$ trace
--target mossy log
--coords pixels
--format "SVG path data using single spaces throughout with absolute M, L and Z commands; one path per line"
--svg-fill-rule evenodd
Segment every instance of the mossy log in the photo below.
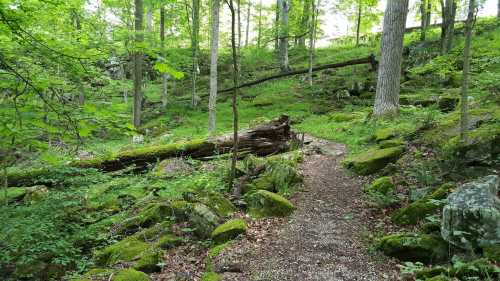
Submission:
M 233 147 L 233 141 L 232 134 L 214 138 L 201 139 L 169 144 L 151 146 L 128 150 L 121 151 L 109 157 L 100 157 L 92 159 L 75 161 L 69 164 L 71 167 L 82 168 L 95 168 L 108 172 L 120 170 L 129 167 L 134 166 L 133 170 L 140 171 L 146 169 L 149 165 L 168 158 L 175 157 L 190 157 L 196 159 L 205 159 L 210 156 L 230 153 Z M 264 123 L 256 127 L 239 133 L 239 149 L 243 155 L 250 153 L 260 156 L 264 156 L 285 151 L 289 149 L 293 134 L 290 129 L 290 120 L 288 116 L 282 114 L 282 116 L 267 123 Z M 50 175 L 53 172 L 51 167 L 21 171 L 13 173 L 9 173 L 8 178 L 9 186 L 27 186 L 36 184 L 36 178 L 46 175 Z

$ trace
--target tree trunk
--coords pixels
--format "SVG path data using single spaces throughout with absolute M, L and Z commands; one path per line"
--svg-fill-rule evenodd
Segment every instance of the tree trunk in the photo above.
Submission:
M 383 23 L 383 32 L 381 46 L 381 56 L 378 74 L 378 78 L 375 102 L 374 107 L 374 116 L 378 117 L 385 116 L 393 116 L 399 114 L 399 98 L 401 70 L 403 43 L 406 21 L 408 10 L 409 0 L 388 0 Z
M 476 8 L 475 5 L 475 0 L 469 0 L 469 4 L 467 20 L 465 26 L 465 35 L 464 52 L 463 73 L 463 77 L 461 95 L 461 107 L 460 130 L 460 139 L 463 145 L 467 143 L 468 109 L 468 93 L 469 83 L 470 69 L 471 51 L 471 47 L 473 27 L 474 16 Z
M 199 44 L 198 40 L 199 36 L 199 8 L 200 0 L 193 0 L 192 3 L 192 42 L 191 46 L 192 50 L 192 103 L 191 101 L 192 107 L 196 107 L 198 103 L 197 89 L 196 87 L 198 71 L 198 56 Z
M 262 0 L 260 0 L 259 7 L 259 13 L 258 26 L 258 30 L 257 45 L 259 49 L 261 48 L 261 44 L 262 28 Z
M 497 18 L 500 18 L 500 0 L 498 0 L 497 9 Z
M 216 112 L 217 92 L 218 88 L 217 81 L 218 76 L 217 72 L 218 60 L 219 30 L 219 12 L 220 4 L 219 0 L 212 0 L 212 15 L 211 38 L 211 53 L 210 76 L 210 92 L 208 108 L 209 112 L 208 130 L 209 136 L 214 135 L 216 130 Z
M 304 4 L 303 8 L 303 12 L 301 22 L 301 32 L 305 34 L 309 33 L 311 31 L 310 26 L 310 22 L 312 21 L 311 16 L 311 3 L 309 2 L 316 0 L 303 0 L 303 4 Z M 298 38 L 298 43 L 299 47 L 304 48 L 306 47 L 306 43 L 305 43 L 307 35 L 303 35 Z
M 358 0 L 357 6 L 358 10 L 357 16 L 356 31 L 356 45 L 354 46 L 358 47 L 359 46 L 360 30 L 361 25 L 362 11 L 362 4 L 360 0 Z
M 237 52 L 238 58 L 240 55 L 240 51 L 242 43 L 242 31 L 241 12 L 241 0 L 236 0 L 237 2 L 237 36 L 238 40 L 237 45 Z
M 79 78 L 78 79 L 78 94 L 79 94 L 78 98 L 78 102 L 80 106 L 83 106 L 85 103 L 85 91 L 83 83 L 83 79 Z M 79 13 L 75 10 L 73 11 L 75 20 L 75 25 L 76 29 L 78 32 L 77 39 L 76 37 L 77 42 L 80 42 L 80 38 L 81 34 L 80 35 L 81 29 L 81 24 L 80 17 Z
M 239 141 L 238 134 L 238 117 L 237 102 L 237 98 L 239 83 L 239 67 L 236 42 L 235 37 L 236 37 L 235 22 L 236 21 L 233 0 L 229 0 L 229 5 L 231 12 L 231 45 L 232 49 L 233 69 L 233 86 L 234 88 L 232 98 L 233 122 L 233 146 L 231 166 L 231 174 L 230 183 L 232 186 L 236 177 L 236 164 L 238 156 Z M 239 196 L 239 192 L 235 191 L 235 195 Z
M 153 11 L 151 5 L 148 9 L 146 16 L 146 21 L 147 31 L 148 33 L 152 33 L 153 29 Z
M 286 72 L 290 70 L 289 64 L 288 53 L 288 45 L 289 23 L 289 0 L 278 0 L 281 17 L 281 20 L 279 36 L 279 48 L 280 68 L 282 72 Z
M 245 44 L 245 46 L 248 46 L 249 44 L 249 30 L 250 26 L 251 8 L 251 0 L 246 0 L 248 1 L 247 6 L 247 10 L 246 27 Z
M 275 28 L 274 32 L 275 38 L 275 44 L 274 48 L 275 52 L 279 52 L 280 40 L 279 42 L 280 34 L 280 16 L 281 18 L 280 11 L 280 6 L 281 0 L 277 0 L 276 4 L 275 23 Z
M 421 24 L 421 28 L 420 39 L 422 42 L 426 40 L 426 34 L 429 20 L 428 17 L 428 13 L 427 9 L 428 7 L 428 3 L 430 3 L 430 0 L 421 0 L 420 4 Z
M 3 180 L 4 196 L 5 202 L 4 202 L 7 207 L 8 204 L 8 193 L 7 189 L 9 185 L 8 176 L 7 167 L 7 163 L 5 163 L 1 166 L 3 166 Z
M 311 5 L 310 9 L 312 15 L 310 21 L 310 27 L 309 34 L 310 32 L 309 45 L 309 58 L 308 62 L 309 66 L 308 75 L 309 85 L 312 86 L 313 84 L 313 71 L 314 57 L 315 47 L 316 35 L 317 19 L 319 14 L 319 10 L 320 0 L 318 0 L 318 4 L 316 6 L 315 3 L 316 0 L 311 0 Z
M 443 20 L 442 21 L 442 53 L 445 54 L 449 52 L 452 48 L 453 41 L 454 35 L 454 27 L 456 14 L 457 6 L 456 0 L 445 0 L 441 0 Z
M 137 47 L 144 41 L 143 32 L 143 0 L 135 0 L 135 34 L 136 48 L 134 52 L 134 96 L 133 119 L 133 124 L 137 129 L 141 124 L 141 117 L 142 95 L 142 72 L 143 58 L 142 51 Z
M 160 11 L 160 42 L 161 52 L 163 57 L 166 57 L 165 48 L 165 11 L 164 6 L 161 6 Z M 166 73 L 162 73 L 162 93 L 161 97 L 162 105 L 165 109 L 168 103 L 168 74 Z

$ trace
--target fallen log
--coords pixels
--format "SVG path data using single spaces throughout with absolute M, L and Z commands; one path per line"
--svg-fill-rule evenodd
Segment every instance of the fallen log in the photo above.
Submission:
M 372 54 L 369 56 L 364 58 L 356 59 L 338 63 L 317 66 L 312 69 L 313 72 L 328 69 L 334 68 L 338 68 L 355 65 L 364 64 L 370 64 L 375 71 L 377 67 L 377 62 L 374 55 Z M 287 72 L 282 73 L 271 76 L 266 77 L 242 84 L 237 87 L 234 87 L 226 89 L 219 90 L 218 93 L 223 93 L 232 91 L 236 89 L 253 86 L 267 81 L 295 75 L 304 74 L 308 73 L 310 69 L 306 68 L 308 69 L 303 69 Z
M 215 138 L 211 138 L 200 140 L 194 140 L 163 145 L 159 145 L 127 150 L 121 151 L 109 157 L 102 157 L 86 160 L 78 160 L 74 161 L 69 164 L 69 168 L 94 168 L 109 172 L 116 171 L 131 167 L 130 169 L 136 171 L 146 170 L 149 166 L 167 158 L 178 157 L 189 157 L 202 160 L 215 155 L 230 153 L 233 146 L 232 134 Z M 294 136 L 290 129 L 290 120 L 288 116 L 282 115 L 281 117 L 248 130 L 239 132 L 239 150 L 259 156 L 264 156 L 287 151 Z M 39 180 L 54 172 L 52 167 L 47 167 L 34 170 L 29 170 L 8 174 L 8 186 L 26 186 L 38 184 Z

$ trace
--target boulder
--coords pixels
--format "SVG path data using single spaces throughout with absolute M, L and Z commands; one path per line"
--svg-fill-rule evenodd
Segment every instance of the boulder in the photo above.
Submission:
M 24 198 L 27 193 L 27 189 L 23 187 L 10 187 L 12 188 L 8 188 L 5 190 L 0 190 L 0 203 L 2 203 L 6 201 L 9 202 L 20 201 Z
M 165 249 L 169 249 L 181 244 L 184 242 L 184 238 L 176 236 L 172 234 L 168 234 L 161 236 L 155 244 L 156 247 L 158 248 Z
M 398 146 L 382 149 L 372 149 L 358 155 L 350 159 L 345 161 L 345 165 L 350 168 L 355 172 L 362 175 L 367 175 L 372 174 L 383 169 L 387 164 L 397 161 L 400 157 L 404 151 L 404 146 Z
M 295 208 L 288 200 L 281 196 L 275 193 L 270 192 L 265 190 L 260 190 L 253 192 L 245 194 L 245 200 L 248 205 L 250 215 L 257 217 L 282 217 L 287 216 L 291 214 Z
M 462 186 L 448 196 L 447 203 L 443 209 L 443 215 L 441 229 L 441 233 L 444 239 L 456 246 L 461 248 L 468 249 L 477 248 L 484 245 L 500 244 L 500 201 L 497 195 L 499 184 L 499 177 L 495 175 L 491 175 L 468 183 L 463 184 Z
M 206 205 L 199 203 L 195 203 L 190 213 L 188 219 L 191 226 L 193 228 L 196 235 L 202 238 L 209 238 L 212 233 L 219 223 L 219 217 L 211 210 Z
M 212 232 L 211 236 L 214 241 L 218 243 L 224 243 L 235 238 L 239 235 L 246 232 L 247 228 L 245 221 L 241 219 L 234 219 L 229 221 L 219 226 Z
M 364 191 L 368 193 L 375 193 L 386 194 L 384 195 L 395 193 L 396 190 L 391 177 L 387 176 L 376 179 L 370 185 L 364 188 Z
M 133 267 L 134 269 L 147 273 L 152 273 L 157 272 L 161 270 L 161 267 L 157 264 L 161 263 L 163 251 L 156 249 L 151 249 L 146 252 L 144 252 L 137 262 L 135 264 Z
M 438 201 L 444 199 L 452 188 L 453 186 L 448 183 L 443 185 L 430 194 L 396 211 L 391 217 L 393 222 L 399 225 L 414 225 L 426 217 L 438 211 L 444 205 Z
M 382 128 L 384 129 L 379 129 L 375 131 L 374 138 L 376 142 L 380 142 L 386 140 L 391 139 L 398 135 L 397 131 L 395 129 L 391 128 Z
M 153 203 L 148 205 L 140 211 L 134 216 L 122 222 L 119 229 L 119 232 L 135 232 L 138 228 L 143 227 L 148 227 L 165 220 L 170 218 L 171 213 L 171 209 L 169 205 L 161 203 Z
M 112 281 L 151 281 L 151 278 L 146 274 L 142 272 L 132 269 L 125 269 L 120 271 L 113 277 Z
M 233 214 L 236 210 L 236 208 L 229 199 L 228 199 L 222 194 L 218 192 L 214 191 L 206 190 L 195 192 L 185 192 L 183 195 L 184 199 L 192 203 L 199 203 L 203 204 L 208 207 L 220 217 L 227 217 Z
M 104 266 L 112 266 L 118 263 L 123 262 L 130 262 L 140 258 L 143 253 L 147 251 L 150 247 L 148 243 L 141 241 L 134 236 L 132 236 L 124 239 L 101 250 L 98 251 L 94 254 L 97 265 Z
M 386 255 L 397 258 L 403 261 L 430 263 L 442 261 L 446 260 L 448 257 L 448 244 L 440 237 L 431 235 L 407 233 L 408 234 L 396 234 L 383 237 L 377 247 Z
M 193 167 L 189 164 L 182 158 L 169 158 L 171 159 L 166 159 L 160 162 L 155 168 L 153 172 L 155 175 L 161 178 L 171 178 L 184 175 L 190 175 L 193 171 Z
M 398 138 L 396 139 L 392 139 L 384 140 L 379 142 L 378 147 L 382 149 L 386 148 L 395 147 L 406 146 L 406 142 L 402 139 Z

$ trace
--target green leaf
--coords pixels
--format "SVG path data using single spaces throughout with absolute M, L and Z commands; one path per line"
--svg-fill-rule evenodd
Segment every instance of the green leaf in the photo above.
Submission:
M 184 77 L 184 73 L 176 70 L 164 63 L 158 62 L 156 64 L 155 62 L 154 68 L 161 73 L 166 73 L 170 75 L 176 79 L 181 79 Z

